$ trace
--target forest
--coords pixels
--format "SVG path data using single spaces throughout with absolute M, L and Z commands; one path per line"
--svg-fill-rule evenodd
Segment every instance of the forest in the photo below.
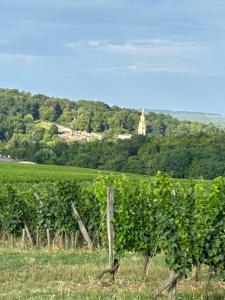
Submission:
M 211 124 L 205 124 L 187 121 L 180 121 L 168 115 L 150 112 L 146 113 L 147 127 L 147 136 L 137 136 L 138 123 L 140 118 L 140 111 L 133 109 L 121 108 L 117 106 L 110 106 L 100 101 L 72 100 L 49 97 L 41 94 L 35 95 L 13 89 L 0 89 L 0 155 L 8 155 L 17 160 L 27 160 L 42 164 L 52 164 L 83 167 L 98 169 L 155 175 L 158 170 L 164 171 L 177 178 L 186 178 L 190 177 L 210 179 L 225 175 L 225 158 L 224 154 L 225 146 L 225 132 L 224 128 Z M 59 137 L 57 125 L 65 126 L 75 130 L 98 133 L 102 135 L 102 141 L 80 142 L 76 141 L 68 142 Z M 118 134 L 128 133 L 132 134 L 131 140 L 118 140 Z M 52 123 L 49 128 L 42 126 L 42 122 Z

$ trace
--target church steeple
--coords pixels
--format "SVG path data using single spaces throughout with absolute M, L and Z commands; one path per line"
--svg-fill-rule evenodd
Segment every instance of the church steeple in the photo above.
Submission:
M 138 135 L 146 135 L 146 121 L 144 111 L 144 109 L 142 109 L 142 113 L 140 119 L 138 129 Z

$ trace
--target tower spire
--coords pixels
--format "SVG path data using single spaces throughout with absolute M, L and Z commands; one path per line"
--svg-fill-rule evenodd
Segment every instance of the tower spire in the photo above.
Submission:
M 140 119 L 138 129 L 138 135 L 146 135 L 146 121 L 145 116 L 144 109 L 142 109 L 142 113 Z

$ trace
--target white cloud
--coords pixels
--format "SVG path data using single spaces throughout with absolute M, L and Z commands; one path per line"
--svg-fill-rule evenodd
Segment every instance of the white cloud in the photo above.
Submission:
M 36 60 L 37 56 L 26 54 L 20 53 L 16 53 L 0 52 L 0 62 L 5 62 L 14 61 L 27 64 L 31 64 Z
M 78 41 L 78 42 L 67 43 L 65 46 L 73 50 L 78 50 L 78 54 L 82 50 L 83 52 L 87 51 L 99 55 L 104 58 L 104 54 L 110 54 L 110 59 L 107 57 L 103 66 L 96 66 L 86 71 L 93 73 L 107 72 L 142 73 L 187 74 L 214 74 L 209 58 L 214 53 L 218 50 L 218 44 L 212 45 L 204 43 L 196 43 L 192 41 L 178 41 L 158 39 L 137 39 L 121 42 L 116 42 L 101 40 Z
M 74 49 L 79 48 L 90 49 L 96 50 L 123 54 L 128 55 L 136 55 L 155 56 L 159 56 L 161 55 L 168 56 L 195 52 L 200 50 L 203 51 L 206 46 L 197 44 L 193 42 L 177 42 L 165 40 L 157 39 L 146 39 L 142 40 L 137 40 L 121 42 L 114 42 L 108 41 L 94 40 L 79 42 L 72 42 L 65 44 L 66 47 Z
M 108 50 L 114 52 L 122 53 L 127 54 L 133 54 L 150 56 L 155 55 L 164 55 L 168 56 L 168 55 L 181 53 L 196 50 L 199 48 L 197 46 L 191 43 L 177 43 L 165 41 L 155 40 L 147 40 L 145 41 L 141 41 L 129 42 L 122 44 L 105 44 L 103 47 L 104 50 Z
M 75 49 L 78 48 L 101 48 L 104 43 L 103 41 L 94 40 L 90 40 L 90 41 L 73 42 L 69 42 L 64 45 L 67 48 Z
M 69 43 L 65 43 L 65 47 L 68 48 L 74 49 L 80 47 L 82 47 L 82 43 L 68 42 Z
M 106 73 L 110 72 L 110 73 L 141 74 L 149 74 L 153 73 L 168 74 L 201 74 L 202 72 L 201 70 L 188 66 L 184 66 L 172 64 L 155 64 L 145 63 L 137 62 L 139 63 L 123 64 L 125 65 L 115 66 L 110 66 L 91 68 L 85 70 L 89 73 L 95 74 Z
M 190 74 L 196 74 L 200 73 L 200 70 L 195 69 L 191 67 L 175 65 L 173 64 L 155 64 L 139 63 L 135 63 L 126 66 L 127 70 L 128 70 L 134 73 L 163 73 Z
M 106 66 L 97 66 L 88 68 L 87 71 L 92 73 L 111 72 L 117 73 L 122 72 L 127 74 L 138 73 L 156 73 L 191 74 L 203 74 L 202 63 L 195 64 L 204 56 L 203 54 L 210 49 L 209 46 L 202 44 L 198 44 L 191 41 L 184 42 L 159 39 L 138 39 L 121 42 L 117 42 L 100 40 L 92 40 L 72 43 L 68 43 L 64 46 L 75 50 L 90 51 L 103 57 L 107 53 L 111 53 L 110 60 L 106 60 Z M 120 60 L 120 65 L 117 64 Z

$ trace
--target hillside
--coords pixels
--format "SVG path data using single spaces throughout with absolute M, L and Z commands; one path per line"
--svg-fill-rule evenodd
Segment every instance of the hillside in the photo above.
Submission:
M 99 101 L 87 101 L 83 100 L 73 101 L 66 99 L 53 98 L 40 94 L 36 95 L 11 89 L 0 89 L 0 140 L 8 140 L 13 137 L 13 133 L 27 133 L 33 130 L 35 125 L 38 121 L 56 123 L 62 126 L 68 127 L 75 132 L 84 131 L 88 133 L 102 133 L 105 138 L 115 138 L 122 133 L 137 133 L 138 124 L 140 117 L 140 113 L 138 110 L 122 108 L 115 106 L 111 106 Z M 213 127 L 207 125 L 190 123 L 189 121 L 180 121 L 166 114 L 149 112 L 146 114 L 147 126 L 147 132 L 151 135 L 158 135 L 183 134 L 183 132 L 207 131 L 211 131 Z M 217 130 L 215 126 L 213 130 Z
M 151 112 L 146 113 L 147 129 L 147 136 L 137 135 L 137 129 L 141 114 L 138 110 L 122 108 L 115 106 L 111 107 L 103 102 L 82 100 L 74 101 L 67 99 L 51 98 L 44 95 L 34 95 L 16 90 L 0 89 L 0 155 L 7 156 L 17 160 L 25 160 L 43 164 L 54 164 L 105 170 L 155 175 L 158 170 L 165 171 L 178 178 L 193 177 L 197 178 L 202 177 L 209 179 L 225 174 L 225 130 L 221 127 L 211 124 L 203 124 L 198 122 L 180 121 L 167 114 Z M 127 140 L 119 140 L 120 134 L 126 134 L 131 138 Z
M 166 114 L 172 116 L 172 117 L 182 121 L 185 120 L 193 122 L 199 122 L 207 124 L 211 124 L 210 123 L 220 126 L 225 127 L 225 116 L 221 114 L 215 113 L 194 112 L 184 111 L 180 111 L 160 110 L 156 110 L 146 109 L 146 112 L 150 112 Z

